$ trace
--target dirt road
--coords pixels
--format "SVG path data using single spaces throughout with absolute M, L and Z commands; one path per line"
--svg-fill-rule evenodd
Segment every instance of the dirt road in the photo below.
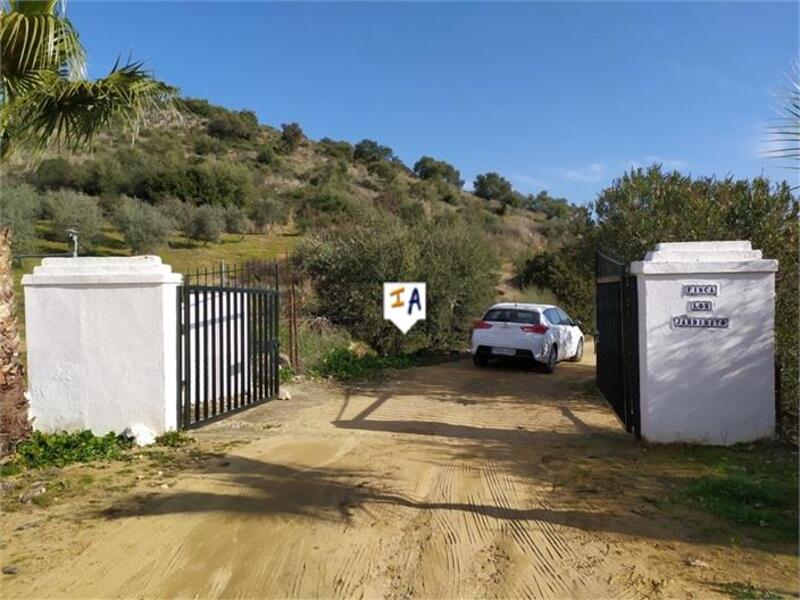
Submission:
M 3 578 L 3 597 L 154 597 L 581 598 L 710 597 L 723 592 L 725 581 L 751 581 L 775 589 L 792 590 L 795 559 L 711 538 L 693 539 L 696 523 L 664 519 L 650 502 L 669 493 L 668 476 L 630 479 L 644 450 L 620 428 L 612 413 L 591 392 L 593 354 L 588 348 L 585 364 L 560 364 L 555 376 L 504 367 L 477 369 L 464 359 L 393 373 L 386 381 L 346 390 L 330 384 L 306 383 L 294 387 L 292 401 L 267 404 L 194 432 L 201 449 L 243 439 L 247 442 L 194 461 L 172 481 L 144 495 L 134 491 L 118 496 L 99 516 L 66 530 L 53 521 L 40 525 L 37 542 L 24 531 L 13 533 L 12 549 L 40 555 L 16 576 Z M 700 558 L 706 567 L 686 566 Z

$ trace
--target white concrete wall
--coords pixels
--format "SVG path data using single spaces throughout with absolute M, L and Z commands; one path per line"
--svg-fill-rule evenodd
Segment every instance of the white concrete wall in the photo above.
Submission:
M 142 424 L 159 433 L 176 428 L 176 292 L 182 279 L 157 257 L 145 256 L 128 258 L 48 258 L 22 281 L 25 293 L 30 413 L 36 429 L 46 431 L 90 429 L 95 433 L 120 432 L 131 424 Z
M 633 263 L 631 271 L 638 275 L 640 350 L 640 391 L 641 433 L 645 439 L 657 442 L 689 442 L 725 445 L 773 436 L 775 429 L 774 383 L 774 274 L 777 269 L 777 261 L 761 259 L 761 252 L 752 250 L 749 242 L 695 242 L 686 244 L 660 244 L 641 262 Z M 728 326 L 723 328 L 683 328 L 674 326 L 673 317 L 682 316 L 728 318 Z M 684 296 L 683 285 L 717 285 L 717 295 Z M 711 301 L 711 310 L 690 311 L 688 303 L 693 300 Z

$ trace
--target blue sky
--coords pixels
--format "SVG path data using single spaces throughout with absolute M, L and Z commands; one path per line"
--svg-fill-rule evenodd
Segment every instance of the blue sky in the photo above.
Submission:
M 625 169 L 654 161 L 695 175 L 792 177 L 790 172 L 763 158 L 764 127 L 774 114 L 774 95 L 798 55 L 798 3 L 381 3 L 83 2 L 72 0 L 67 9 L 88 50 L 92 76 L 103 74 L 119 54 L 145 60 L 160 78 L 180 87 L 185 95 L 204 98 L 230 108 L 255 110 L 264 124 L 298 121 L 310 137 L 358 140 L 369 137 L 389 146 L 410 166 L 424 153 L 454 163 L 469 182 L 476 174 L 494 169 L 509 178 L 520 192 L 545 190 L 578 203 L 589 201 Z

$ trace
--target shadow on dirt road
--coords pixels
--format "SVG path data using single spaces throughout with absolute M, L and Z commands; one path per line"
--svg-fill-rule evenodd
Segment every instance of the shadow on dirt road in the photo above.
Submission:
M 640 598 L 720 595 L 730 582 L 751 580 L 765 587 L 792 589 L 792 545 L 765 545 L 740 530 L 733 546 L 730 528 L 704 514 L 672 510 L 669 498 L 698 470 L 690 463 L 675 459 L 676 449 L 643 446 L 624 430 L 593 387 L 594 369 L 589 355 L 587 364 L 561 363 L 553 376 L 506 364 L 477 369 L 465 358 L 390 373 L 384 380 L 343 387 L 323 382 L 305 382 L 292 388 L 293 400 L 260 406 L 193 432 L 198 445 L 186 451 L 179 476 L 163 489 L 117 497 L 90 517 L 92 530 L 76 534 L 80 552 L 33 575 L 16 579 L 3 591 L 11 596 L 384 597 Z M 687 568 L 687 560 L 700 556 L 713 568 Z M 210 448 L 228 443 L 238 444 L 221 453 Z

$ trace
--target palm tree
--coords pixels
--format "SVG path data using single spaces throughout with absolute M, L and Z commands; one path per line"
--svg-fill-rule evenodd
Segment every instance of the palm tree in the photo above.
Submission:
M 89 144 L 97 132 L 120 122 L 135 135 L 138 125 L 149 116 L 171 107 L 177 90 L 153 78 L 139 62 L 117 63 L 106 77 L 96 80 L 86 80 L 86 55 L 77 32 L 66 16 L 64 0 L 0 0 L 0 161 L 6 162 L 15 150 L 24 149 L 38 151 L 51 144 L 61 147 L 76 148 Z M 24 393 L 24 374 L 19 358 L 19 330 L 16 317 L 11 266 L 11 231 L 0 225 L 0 455 L 9 451 L 14 442 L 29 431 Z
M 800 62 L 793 64 L 793 72 L 788 77 L 789 83 L 779 93 L 779 105 L 777 109 L 778 116 L 772 125 L 768 128 L 768 132 L 772 147 L 766 153 L 768 157 L 787 161 L 789 168 L 800 169 Z

